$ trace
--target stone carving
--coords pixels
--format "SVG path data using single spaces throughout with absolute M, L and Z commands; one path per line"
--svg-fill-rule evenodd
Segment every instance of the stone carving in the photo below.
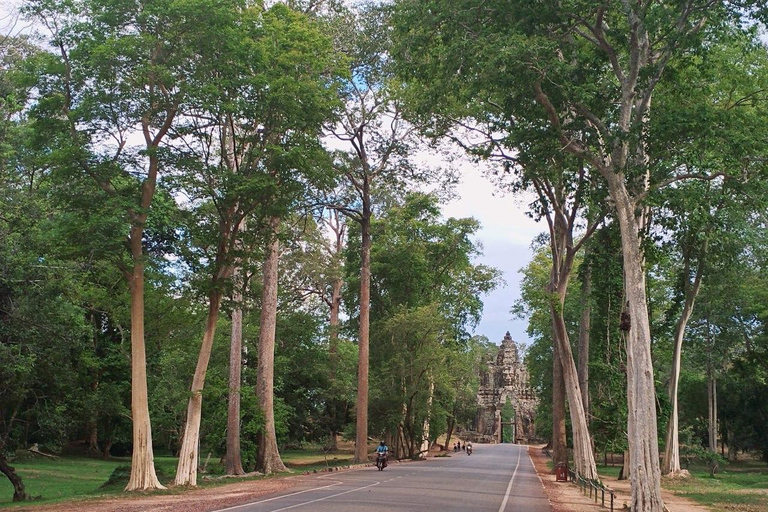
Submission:
M 487 367 L 481 371 L 478 395 L 478 410 L 472 435 L 478 442 L 498 443 L 502 442 L 502 430 L 512 429 L 512 438 L 515 443 L 529 443 L 536 439 L 535 428 L 535 411 L 538 400 L 529 385 L 529 378 L 527 370 L 519 357 L 518 347 L 507 331 L 495 360 L 488 361 Z M 505 418 L 504 425 L 501 418 L 502 409 L 509 398 L 514 411 L 514 419 Z

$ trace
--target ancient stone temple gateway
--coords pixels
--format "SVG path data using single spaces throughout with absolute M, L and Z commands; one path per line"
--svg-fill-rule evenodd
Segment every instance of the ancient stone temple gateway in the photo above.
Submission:
M 478 410 L 475 422 L 473 436 L 478 442 L 501 443 L 503 430 L 512 429 L 512 438 L 515 443 L 528 443 L 536 439 L 535 422 L 535 411 L 538 400 L 529 385 L 529 376 L 527 370 L 519 357 L 519 351 L 509 332 L 504 337 L 495 360 L 488 361 L 487 369 L 481 370 L 478 397 Z M 502 409 L 509 399 L 514 410 L 514 418 L 505 418 L 502 423 Z

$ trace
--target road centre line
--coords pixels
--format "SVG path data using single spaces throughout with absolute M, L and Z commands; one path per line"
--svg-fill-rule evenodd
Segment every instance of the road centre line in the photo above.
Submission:
M 510 494 L 515 477 L 519 467 L 521 454 L 521 449 L 518 449 L 518 457 L 517 464 L 507 487 L 504 499 L 500 507 L 498 512 L 504 512 L 505 509 L 510 496 Z

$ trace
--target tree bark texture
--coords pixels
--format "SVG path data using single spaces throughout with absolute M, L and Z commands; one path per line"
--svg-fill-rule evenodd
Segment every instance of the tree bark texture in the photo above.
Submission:
M 578 371 L 579 385 L 582 396 L 582 400 L 587 421 L 587 425 L 591 428 L 590 413 L 591 403 L 589 389 L 589 354 L 590 340 L 591 306 L 592 268 L 587 260 L 589 246 L 587 245 L 585 252 L 585 266 L 580 297 L 581 312 L 579 326 L 578 355 Z
M 682 312 L 676 324 L 674 336 L 674 349 L 672 365 L 672 373 L 669 384 L 669 396 L 672 407 L 666 433 L 666 443 L 663 461 L 663 474 L 667 475 L 681 472 L 679 437 L 679 416 L 678 393 L 681 364 L 682 348 L 686 326 L 692 314 L 696 298 L 702 283 L 704 255 L 707 249 L 707 245 L 705 241 L 693 284 L 689 284 L 688 277 L 690 266 L 690 259 L 686 253 L 683 271 L 685 280 L 685 300 Z
M 710 370 L 708 381 L 708 449 L 713 453 L 717 453 L 717 448 L 718 430 L 717 419 L 718 415 L 717 410 L 717 387 L 716 378 L 713 371 Z
M 631 510 L 641 512 L 661 512 L 665 509 L 661 495 L 655 391 L 651 353 L 650 325 L 647 308 L 646 287 L 640 236 L 641 223 L 637 220 L 634 201 L 629 197 L 622 174 L 605 175 L 609 185 L 609 191 L 614 201 L 621 232 L 625 287 L 628 311 L 631 323 L 627 338 L 627 377 L 629 450 L 630 454 Z
M 174 484 L 196 486 L 199 453 L 198 452 L 200 428 L 202 409 L 202 393 L 204 386 L 220 309 L 221 297 L 221 291 L 215 286 L 209 294 L 209 305 L 206 326 L 191 387 L 191 394 L 188 405 L 185 425 Z
M 278 448 L 276 436 L 274 413 L 274 362 L 278 291 L 279 247 L 278 235 L 280 226 L 280 218 L 272 217 L 269 222 L 272 233 L 266 248 L 263 271 L 262 309 L 260 319 L 260 329 L 256 388 L 259 406 L 264 415 L 265 423 L 263 430 L 258 434 L 257 470 L 267 474 L 288 471 L 281 459 Z
M 552 454 L 553 462 L 556 468 L 558 463 L 568 463 L 566 423 L 565 418 L 566 413 L 565 408 L 565 386 L 563 378 L 563 373 L 559 355 L 558 345 L 553 339 L 553 411 Z
M 560 297 L 559 306 L 551 303 L 551 312 L 553 320 L 554 334 L 553 338 L 557 344 L 559 358 L 561 365 L 572 425 L 573 449 L 574 462 L 577 472 L 583 477 L 590 480 L 599 480 L 587 423 L 579 387 L 578 376 L 562 312 L 565 298 L 564 294 Z
M 243 290 L 245 286 L 242 282 L 242 270 L 238 264 L 234 272 L 234 283 L 232 320 L 229 367 L 228 409 L 225 465 L 226 475 L 241 475 L 245 474 L 242 464 L 240 440 L 240 422 L 242 357 L 242 348 L 243 344 L 242 331 L 243 309 L 242 303 L 243 299 Z
M 368 461 L 367 445 L 368 441 L 368 408 L 369 380 L 369 339 L 370 289 L 371 271 L 370 267 L 371 247 L 370 225 L 371 215 L 369 204 L 364 201 L 364 210 L 361 225 L 362 238 L 361 251 L 360 308 L 358 351 L 358 384 L 356 404 L 356 434 L 355 455 L 354 459 L 356 463 L 363 463 Z
M 131 299 L 131 383 L 132 397 L 131 401 L 132 421 L 132 453 L 131 474 L 125 491 L 160 489 L 164 489 L 157 478 L 154 465 L 151 426 L 149 414 L 144 327 L 144 268 L 141 241 L 143 229 L 134 226 L 131 231 L 131 244 L 133 260 L 133 272 L 129 278 L 129 284 Z

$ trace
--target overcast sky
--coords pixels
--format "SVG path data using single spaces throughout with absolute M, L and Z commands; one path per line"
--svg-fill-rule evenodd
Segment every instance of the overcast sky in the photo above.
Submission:
M 510 312 L 512 305 L 520 296 L 520 270 L 528 264 L 532 257 L 531 242 L 537 235 L 547 229 L 545 225 L 535 222 L 525 215 L 527 202 L 525 198 L 501 195 L 476 166 L 467 163 L 462 167 L 461 182 L 456 189 L 460 197 L 444 206 L 442 211 L 446 217 L 473 217 L 480 221 L 481 227 L 476 238 L 483 246 L 483 255 L 477 262 L 499 268 L 507 285 L 484 297 L 484 308 L 483 317 L 474 334 L 485 335 L 492 342 L 499 344 L 508 330 L 515 341 L 528 344 L 529 339 L 526 333 L 527 321 L 514 318 Z

